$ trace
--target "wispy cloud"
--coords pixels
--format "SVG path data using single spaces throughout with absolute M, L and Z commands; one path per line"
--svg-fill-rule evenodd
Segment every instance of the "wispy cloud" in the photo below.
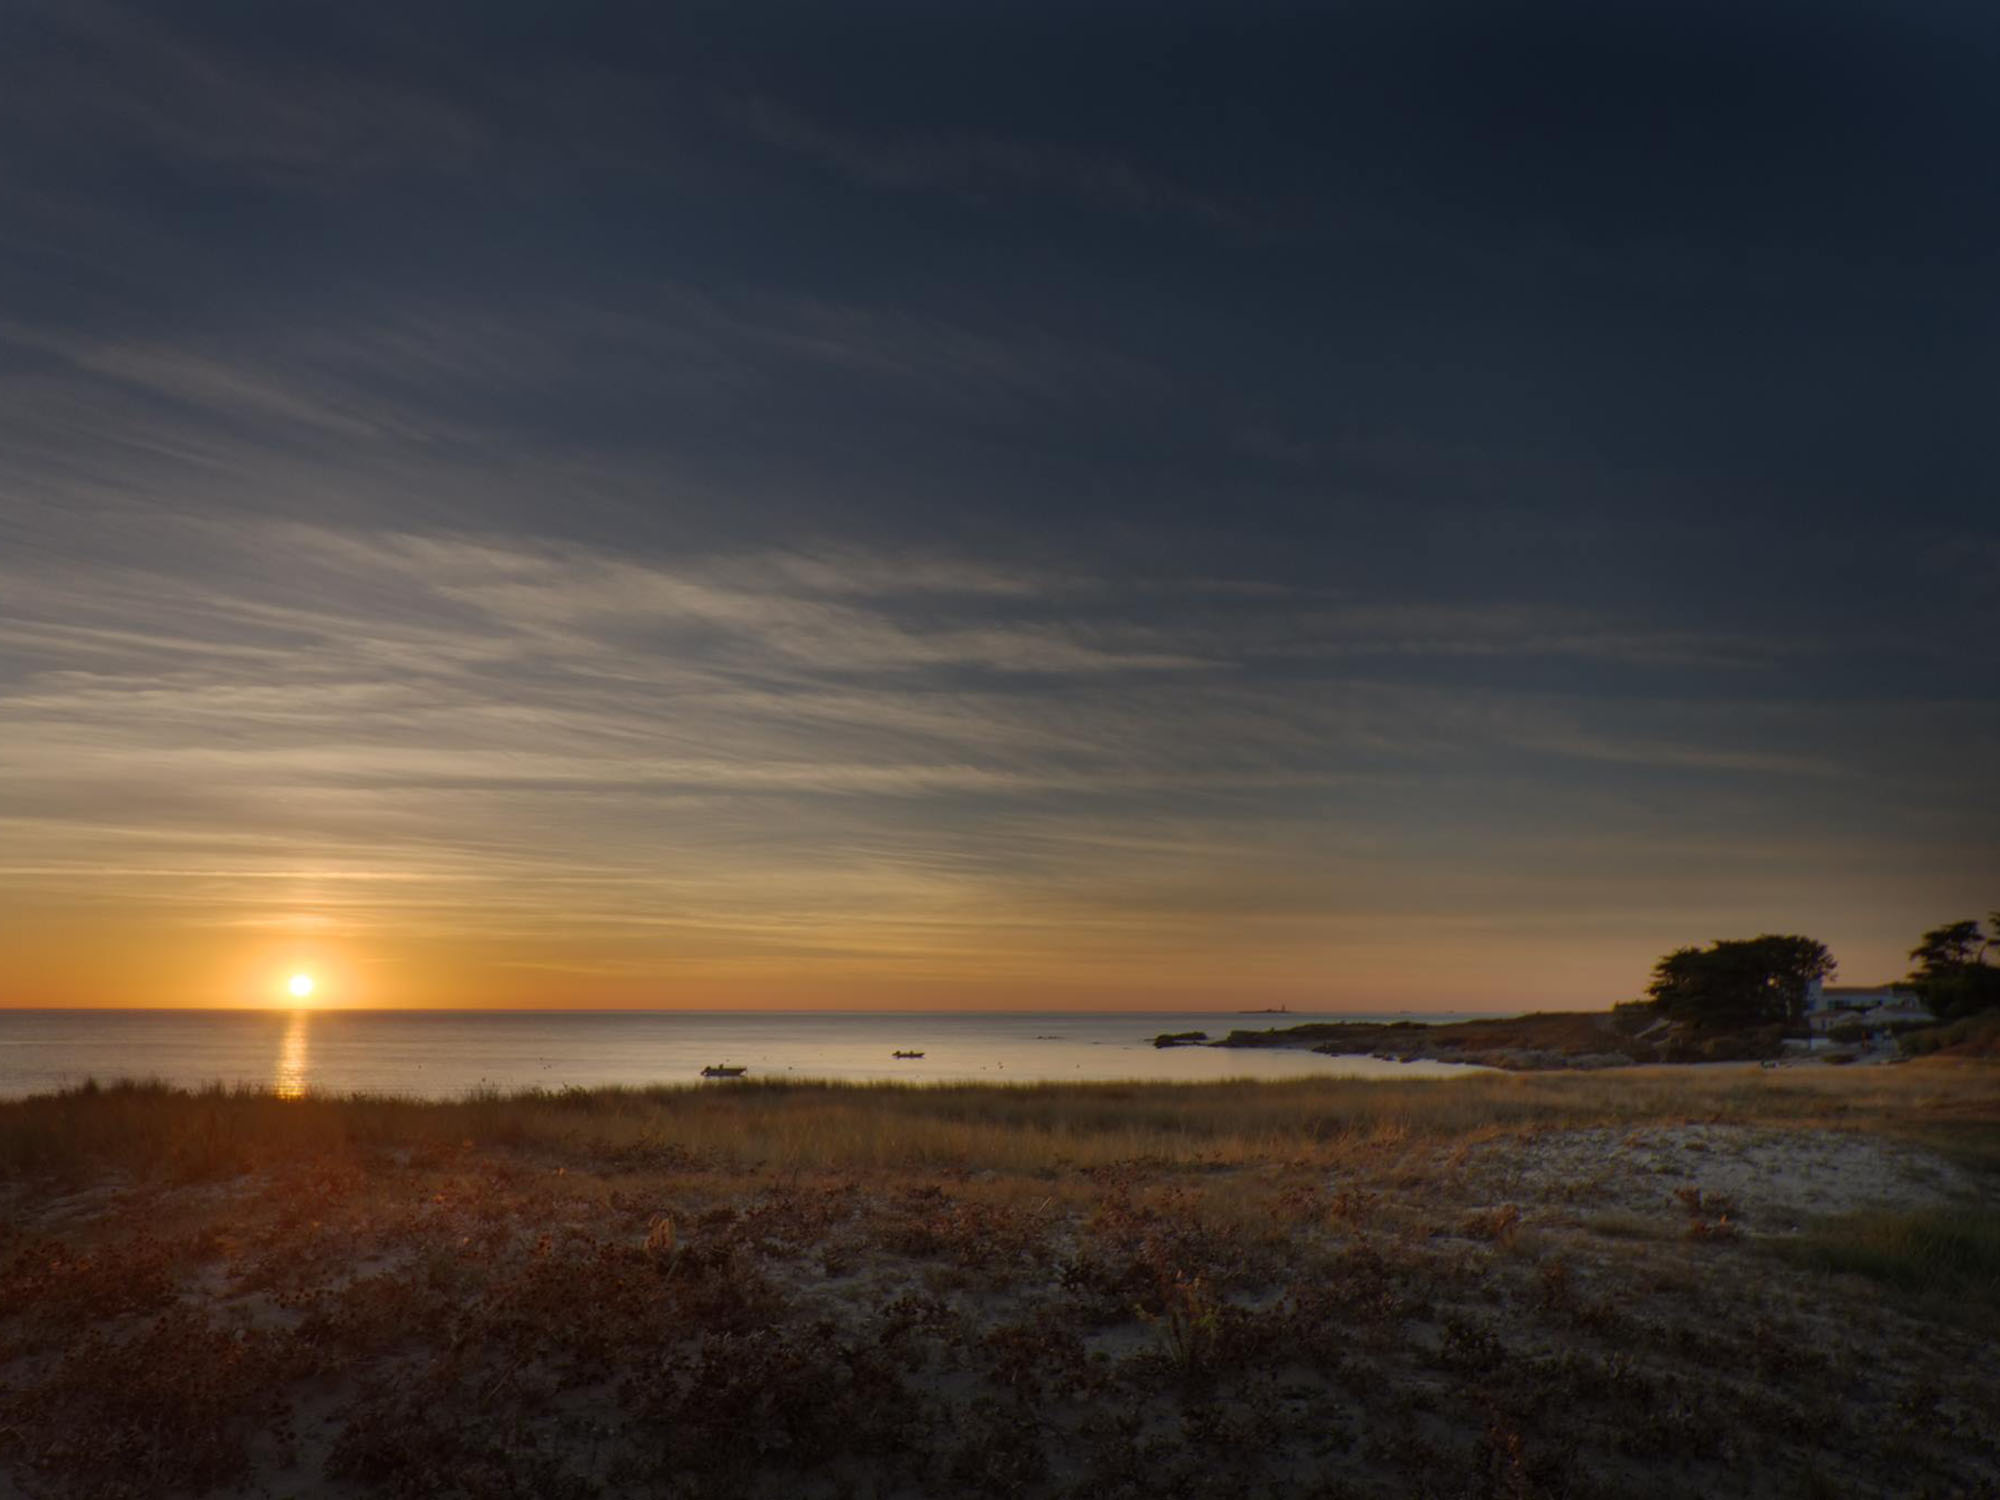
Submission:
M 288 178 L 464 164 L 491 148 L 490 132 L 475 115 L 435 92 L 402 85 L 366 69 L 242 56 L 213 38 L 203 40 L 167 24 L 158 13 L 91 0 L 24 8 L 61 37 L 63 45 L 12 49 L 17 65 L 0 67 L 0 116 L 18 128 L 60 133 L 69 149 L 142 150 L 173 160 L 217 163 Z
M 0 567 L 0 655 L 14 664 L 0 692 L 0 815 L 10 832 L 0 884 L 65 902 L 166 907 L 197 923 L 256 929 L 310 921 L 369 941 L 498 941 L 562 950 L 519 961 L 558 967 L 651 962 L 675 973 L 770 973 L 806 959 L 835 969 L 1017 974 L 1152 962 L 1198 932 L 1215 953 L 1268 942 L 1299 955 L 1335 916 L 1402 900 L 1450 847 L 1491 903 L 1534 808 L 1594 804 L 1586 866 L 1671 829 L 1625 771 L 1702 775 L 1772 829 L 1801 780 L 1874 773 L 1814 736 L 1814 716 L 1676 702 L 1616 705 L 1554 693 L 1383 676 L 1380 664 L 1572 658 L 1646 667 L 1735 647 L 1519 607 L 1338 606 L 1282 590 L 1222 591 L 856 546 L 642 558 L 555 540 L 187 520 L 154 532 L 148 560 Z M 1218 598 L 1213 610 L 1161 609 L 1162 599 Z
M 1059 195 L 1099 211 L 1190 219 L 1221 227 L 1247 228 L 1251 218 L 1242 209 L 1111 151 L 976 132 L 909 131 L 869 135 L 835 126 L 782 99 L 761 92 L 724 101 L 720 113 L 765 142 L 816 161 L 871 187 L 895 190 L 947 192 L 974 201 L 996 194 L 1038 193 Z

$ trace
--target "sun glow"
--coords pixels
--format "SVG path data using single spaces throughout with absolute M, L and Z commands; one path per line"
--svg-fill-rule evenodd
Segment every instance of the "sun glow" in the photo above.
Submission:
M 311 975 L 302 972 L 293 974 L 287 982 L 287 989 L 294 999 L 303 1001 L 311 997 L 315 988 L 315 982 Z

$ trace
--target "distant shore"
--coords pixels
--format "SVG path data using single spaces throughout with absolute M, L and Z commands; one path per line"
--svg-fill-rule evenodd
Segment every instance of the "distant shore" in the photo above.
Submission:
M 1237 1029 L 1210 1044 L 1218 1047 L 1302 1049 L 1335 1056 L 1367 1056 L 1394 1060 L 1471 1064 L 1513 1071 L 1601 1068 L 1670 1061 L 1658 1048 L 1618 1032 L 1610 1012 L 1552 1012 L 1431 1024 L 1415 1020 L 1338 1022 L 1310 1022 L 1285 1028 Z
M 1608 1012 L 1538 1012 L 1507 1018 L 1486 1018 L 1430 1024 L 1414 1020 L 1337 1022 L 1317 1021 L 1284 1028 L 1236 1029 L 1207 1046 L 1250 1049 L 1301 1049 L 1334 1056 L 1363 1056 L 1400 1061 L 1470 1064 L 1512 1071 L 1589 1070 L 1639 1065 L 1774 1061 L 1784 1054 L 1779 1028 L 1692 1039 L 1652 1039 L 1621 1028 L 1616 1014 Z

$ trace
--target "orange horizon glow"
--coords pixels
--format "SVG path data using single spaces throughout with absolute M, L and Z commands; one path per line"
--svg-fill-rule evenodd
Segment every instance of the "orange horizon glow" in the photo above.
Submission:
M 1660 948 L 1625 934 L 1562 942 L 1542 933 L 1493 936 L 1475 951 L 1405 949 L 1402 933 L 1326 946 L 1312 957 L 1342 978 L 1257 970 L 1256 954 L 1181 952 L 1169 973 L 1135 961 L 1125 970 L 1097 962 L 1045 956 L 1046 974 L 1015 973 L 982 975 L 971 962 L 916 972 L 785 974 L 685 971 L 607 976 L 579 957 L 570 973 L 546 951 L 532 968 L 437 946 L 320 942 L 309 956 L 220 955 L 224 937 L 197 947 L 163 933 L 150 959 L 136 942 L 97 945 L 85 954 L 29 950 L 18 973 L 31 981 L 0 995 L 0 1009 L 185 1008 L 196 1010 L 624 1010 L 643 1012 L 1177 1012 L 1252 1014 L 1280 1006 L 1299 1015 L 1598 1010 L 1637 995 Z M 1843 964 L 1843 980 L 1868 983 L 1903 972 L 1892 951 L 1881 964 Z

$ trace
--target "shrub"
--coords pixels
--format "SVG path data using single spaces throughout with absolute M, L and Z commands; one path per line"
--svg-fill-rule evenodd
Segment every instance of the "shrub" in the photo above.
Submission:
M 1921 1056 L 1947 1049 L 1967 1055 L 1993 1055 L 2000 1052 L 2000 1012 L 1990 1012 L 1941 1025 L 1926 1026 L 1899 1036 L 1900 1049 L 1906 1056 Z
M 1514 1238 L 1522 1217 L 1520 1209 L 1516 1205 L 1509 1203 L 1490 1209 L 1472 1213 L 1461 1223 L 1460 1232 L 1464 1237 L 1503 1243 L 1510 1243 Z
M 1611 1013 L 1613 1030 L 1625 1037 L 1634 1037 L 1661 1019 L 1662 1013 L 1651 1000 L 1641 1000 L 1614 1004 Z
M 176 1308 L 123 1336 L 93 1330 L 73 1344 L 43 1382 L 0 1400 L 0 1453 L 7 1453 L 63 1491 L 115 1499 L 189 1490 L 200 1492 L 241 1481 L 250 1471 L 248 1435 L 271 1422 L 279 1407 L 274 1387 L 280 1371 L 268 1336 L 222 1327 L 195 1310 Z

